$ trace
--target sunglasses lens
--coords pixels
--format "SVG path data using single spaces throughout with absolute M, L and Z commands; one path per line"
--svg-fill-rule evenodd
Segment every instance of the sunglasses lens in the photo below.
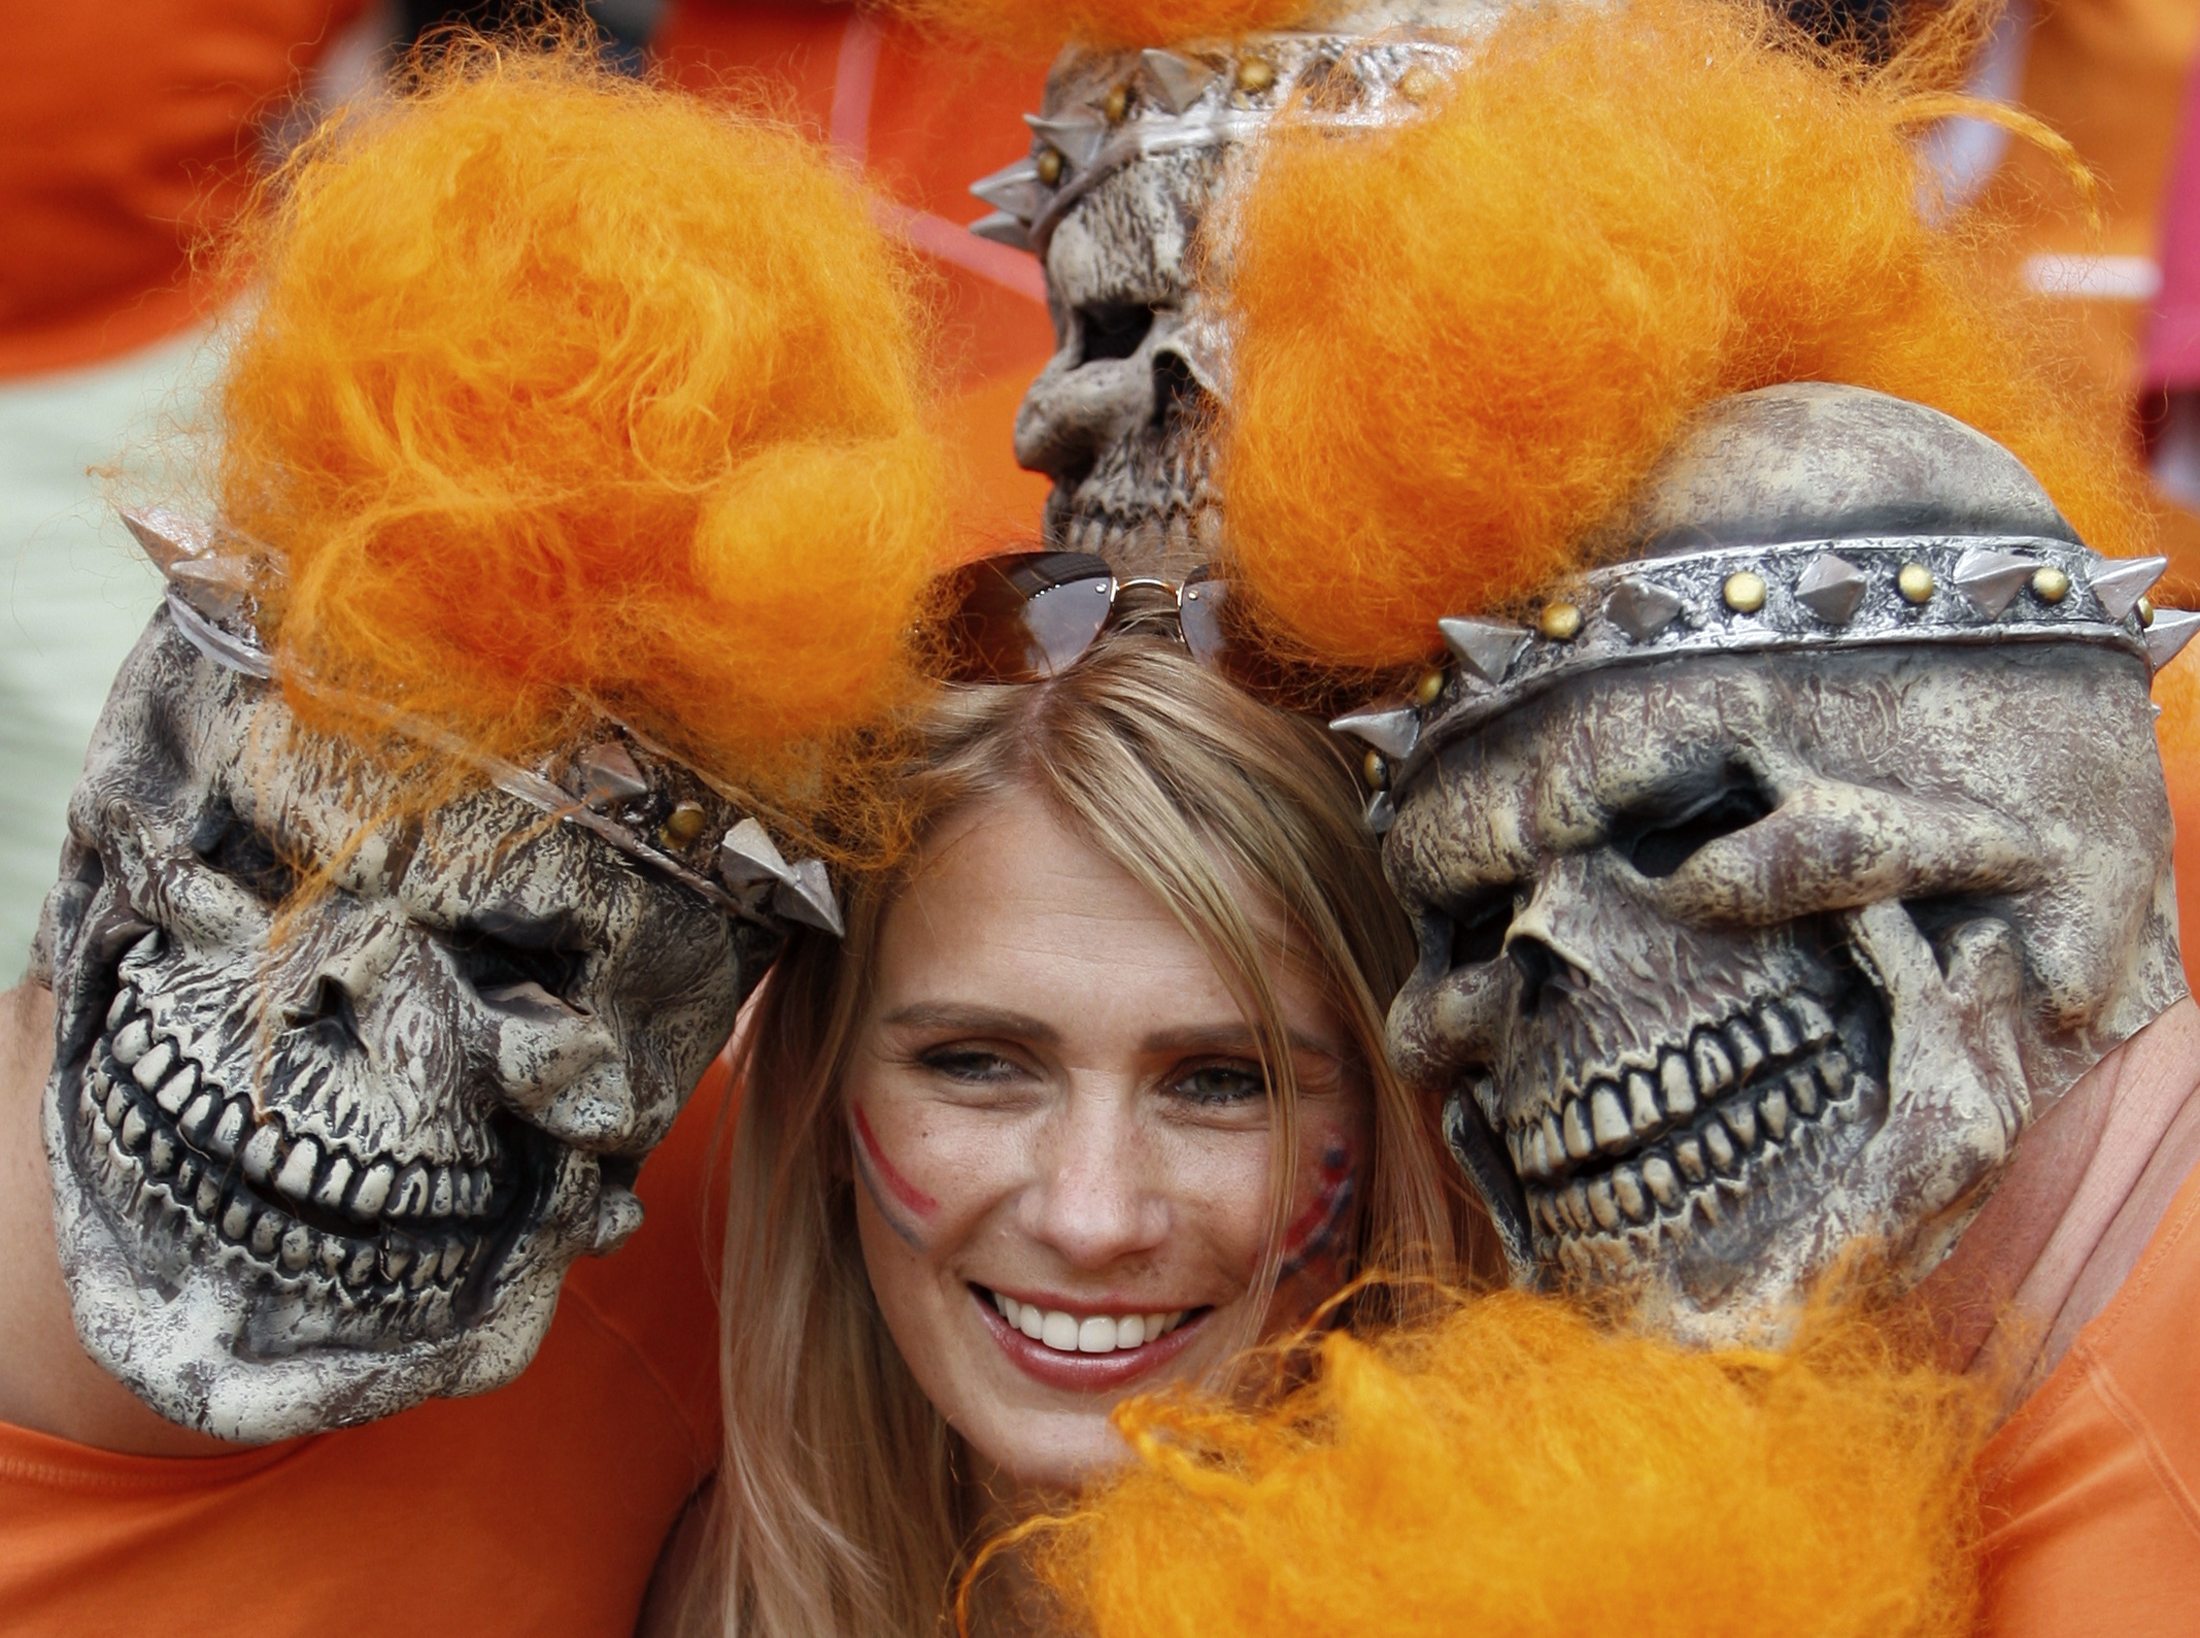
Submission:
M 1113 578 L 1104 561 L 1088 553 L 1038 552 L 988 559 L 959 570 L 949 594 L 951 612 L 946 623 L 948 674 L 955 681 L 1037 681 L 1055 674 L 1084 654 L 1104 627 L 1113 601 Z
M 1185 644 L 1196 660 L 1260 697 L 1282 698 L 1287 680 L 1258 644 L 1242 628 L 1244 610 L 1233 606 L 1233 588 L 1205 567 L 1195 570 L 1183 584 L 1178 620 Z

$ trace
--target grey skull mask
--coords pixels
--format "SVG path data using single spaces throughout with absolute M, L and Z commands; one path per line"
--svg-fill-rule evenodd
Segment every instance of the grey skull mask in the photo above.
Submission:
M 544 1336 L 564 1271 L 578 1255 L 611 1251 L 641 1220 L 631 1183 L 721 1043 L 777 940 L 609 846 L 494 789 L 456 801 L 409 825 L 376 820 L 395 807 L 386 777 L 349 750 L 299 733 L 272 686 L 209 661 L 162 612 L 120 674 L 71 805 L 64 878 L 50 899 L 39 953 L 57 997 L 57 1055 L 43 1114 L 62 1258 L 80 1336 L 93 1357 L 169 1419 L 232 1440 L 267 1441 L 385 1416 L 432 1396 L 482 1392 L 516 1376 Z M 277 916 L 300 870 L 319 870 L 331 884 Z
M 1053 480 L 1045 521 L 1050 545 L 1103 555 L 1120 575 L 1174 578 L 1216 556 L 1221 530 L 1209 445 L 1214 412 L 1227 391 L 1228 358 L 1215 289 L 1226 282 L 1228 198 L 1260 133 L 1279 110 L 1304 96 L 1307 112 L 1345 126 L 1398 117 L 1458 60 L 1458 37 L 1486 24 L 1504 0 L 1380 0 L 1348 10 L 1317 32 L 1255 35 L 1240 41 L 1135 52 L 1066 51 L 1049 77 L 1031 154 L 973 188 L 999 211 L 975 231 L 1042 256 L 1059 348 L 1028 391 L 1015 425 L 1018 461 Z
M 1454 678 L 1402 777 L 1385 862 L 1420 931 L 1420 965 L 1391 1013 L 1393 1049 L 1410 1076 L 1452 1093 L 1448 1136 L 1498 1217 L 1522 1281 L 1629 1290 L 1690 1338 L 1724 1341 L 1771 1313 L 1852 1246 L 1878 1245 L 1914 1278 L 1950 1250 L 2033 1122 L 2102 1056 L 2183 994 L 2169 863 L 2170 817 L 2153 740 L 2148 659 L 2164 660 L 2194 622 L 2167 614 L 2148 632 L 2137 594 L 2160 564 L 2118 566 L 2084 553 L 2021 467 L 1991 444 L 1933 412 L 1849 389 L 1788 388 L 1728 400 L 1657 479 L 1631 531 L 1654 546 L 1578 606 L 1565 642 L 1490 646 L 1491 628 L 1456 622 L 1453 639 L 1505 676 L 1479 703 L 1480 677 Z

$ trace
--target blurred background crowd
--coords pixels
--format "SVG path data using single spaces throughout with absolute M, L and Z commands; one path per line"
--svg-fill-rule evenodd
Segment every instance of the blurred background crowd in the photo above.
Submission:
M 133 0 L 132 5 L 15 6 L 0 76 L 0 498 L 0 952 L 25 950 L 60 847 L 63 809 L 107 685 L 158 598 L 158 583 L 114 519 L 105 469 L 161 447 L 169 431 L 192 423 L 228 292 L 193 253 L 237 209 L 255 177 L 322 108 L 364 89 L 416 37 L 452 22 L 495 28 L 518 7 L 411 0 Z M 2102 184 L 2096 219 L 2047 157 L 1989 124 L 1949 120 L 1922 137 L 1950 196 L 1987 201 L 2015 217 L 2024 279 L 2069 306 L 2073 367 L 2117 384 L 2130 438 L 2149 454 L 2180 601 L 2200 589 L 2200 0 L 2012 0 L 1972 70 L 1972 88 L 2034 112 L 2067 137 Z M 942 338 L 957 371 L 951 408 L 983 532 L 1010 541 L 1036 526 L 1044 483 L 1015 469 L 1009 439 L 1016 401 L 1053 346 L 1039 267 L 1026 255 L 970 236 L 968 185 L 1026 149 L 1020 114 L 1036 107 L 1044 63 L 987 58 L 836 0 L 595 0 L 587 8 L 610 59 L 710 93 L 766 100 L 866 170 L 892 227 L 936 270 Z M 1795 0 L 1821 28 L 1885 27 L 1890 0 Z

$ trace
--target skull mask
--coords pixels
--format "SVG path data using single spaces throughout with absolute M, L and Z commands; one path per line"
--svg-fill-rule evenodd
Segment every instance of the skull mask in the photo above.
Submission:
M 1727 1340 L 1857 1244 L 1882 1245 L 1915 1278 L 1949 1250 L 2033 1121 L 2100 1057 L 2183 994 L 2168 857 L 2170 828 L 2146 691 L 2158 645 L 2131 610 L 2150 568 L 2092 559 L 2093 577 L 1971 543 L 1988 536 L 2050 555 L 2076 543 L 2021 467 L 1986 441 L 1932 412 L 1848 389 L 1792 388 L 1733 399 L 1668 467 L 1630 530 L 1670 566 L 1611 592 L 1605 627 L 1568 633 L 1567 644 L 1645 644 L 1652 656 L 1554 667 L 1550 684 L 1428 748 L 1400 787 L 1386 863 L 1420 930 L 1420 965 L 1392 1011 L 1393 1046 L 1408 1074 L 1451 1091 L 1450 1137 L 1506 1230 L 1520 1278 L 1640 1293 L 1685 1337 Z M 2011 629 L 2054 618 L 2086 622 L 2087 641 L 2016 641 Z M 1861 563 L 1909 563 L 1883 587 L 1839 578 L 1840 552 Z M 1701 598 L 1673 591 L 1698 564 Z M 1752 570 L 1730 545 L 1767 548 Z M 1774 564 L 1829 564 L 1795 578 Z
M 1004 212 L 978 225 L 987 236 L 1038 251 L 1044 262 L 1059 348 L 1027 393 L 1015 429 L 1019 463 L 1054 480 L 1045 519 L 1051 545 L 1103 555 L 1120 575 L 1177 578 L 1217 554 L 1219 502 L 1210 477 L 1212 416 L 1226 387 L 1226 355 L 1214 286 L 1224 279 L 1226 197 L 1265 122 L 1302 90 L 1312 115 L 1362 123 L 1426 93 L 1458 51 L 1441 33 L 1484 25 L 1501 0 L 1446 0 L 1409 6 L 1386 0 L 1346 12 L 1321 33 L 1260 35 L 1224 47 L 1138 52 L 1067 51 L 1050 75 L 1032 156 L 979 183 L 974 191 Z
M 82 1341 L 93 1356 L 165 1417 L 227 1439 L 266 1441 L 381 1417 L 435 1395 L 478 1393 L 517 1375 L 545 1334 L 563 1272 L 577 1255 L 610 1251 L 640 1220 L 630 1184 L 718 1047 L 772 947 L 772 936 L 636 864 L 597 836 L 490 789 L 400 823 L 391 778 L 346 748 L 302 733 L 270 685 L 208 661 L 163 612 L 122 670 L 71 806 L 64 879 L 49 901 L 39 957 L 57 996 L 57 1049 L 44 1118 L 62 1260 Z M 319 871 L 328 886 L 288 899 L 301 874 Z

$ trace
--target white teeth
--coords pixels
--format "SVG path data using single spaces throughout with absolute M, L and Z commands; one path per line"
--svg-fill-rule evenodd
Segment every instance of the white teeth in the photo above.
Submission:
M 1631 1128 L 1615 1094 L 1608 1086 L 1597 1090 L 1591 1101 L 1591 1131 L 1597 1146 L 1608 1153 L 1620 1153 L 1628 1146 Z
M 106 1020 L 109 1030 L 117 1029 L 136 1006 L 136 998 L 134 992 L 125 987 L 120 989 L 110 1007 Z
M 272 1125 L 258 1126 L 247 1143 L 240 1159 L 246 1174 L 256 1182 L 267 1183 L 272 1176 L 280 1146 L 280 1139 Z
M 198 1075 L 195 1067 L 187 1062 L 163 1082 L 156 1094 L 156 1100 L 161 1109 L 172 1117 L 179 1115 L 185 1104 L 192 1096 L 198 1085 Z
M 368 1170 L 361 1179 L 354 1193 L 350 1208 L 358 1215 L 371 1218 L 380 1213 L 387 1199 L 395 1173 L 395 1167 L 387 1160 L 381 1160 Z
M 132 1066 L 144 1055 L 151 1045 L 150 1026 L 142 1019 L 135 1019 L 114 1035 L 111 1045 L 113 1053 L 118 1062 L 126 1068 Z
M 319 1159 L 318 1145 L 310 1136 L 300 1139 L 291 1149 L 275 1180 L 274 1188 L 293 1199 L 303 1201 L 308 1198 Z
M 1696 1105 L 1693 1082 L 1686 1059 L 1679 1053 L 1667 1052 L 1660 1062 L 1660 1086 L 1668 1113 L 1675 1118 L 1684 1118 L 1694 1112 Z
M 131 1066 L 132 1077 L 142 1089 L 152 1091 L 158 1088 L 176 1062 L 177 1054 L 172 1044 L 163 1040 L 156 1043 Z
M 1064 1311 L 1047 1310 L 994 1291 L 992 1301 L 1008 1326 L 1058 1352 L 1100 1354 L 1133 1349 L 1158 1339 L 1181 1324 L 1187 1310 L 1120 1315 L 1079 1315 Z

